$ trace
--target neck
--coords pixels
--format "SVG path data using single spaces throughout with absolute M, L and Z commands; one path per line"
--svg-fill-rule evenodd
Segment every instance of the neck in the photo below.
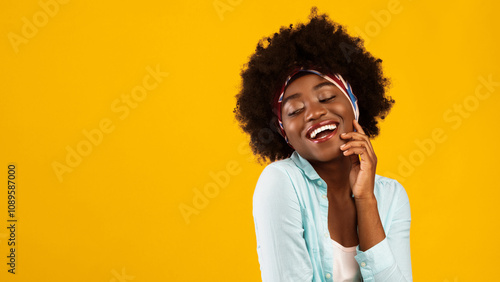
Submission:
M 344 199 L 351 198 L 351 190 L 349 177 L 350 173 L 351 165 L 351 160 L 347 157 L 341 156 L 340 158 L 333 160 L 329 162 L 311 162 L 311 164 L 320 177 L 327 183 L 327 192 L 328 198 L 335 199 Z

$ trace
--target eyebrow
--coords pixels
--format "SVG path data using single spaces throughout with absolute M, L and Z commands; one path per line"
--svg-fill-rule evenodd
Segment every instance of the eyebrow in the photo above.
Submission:
M 334 84 L 328 81 L 326 81 L 318 84 L 313 87 L 313 90 L 316 91 L 323 87 L 328 86 L 332 86 L 336 87 Z M 296 93 L 294 94 L 289 96 L 284 99 L 283 98 L 282 104 L 283 106 L 290 100 L 298 98 L 301 96 L 301 93 Z
M 314 89 L 312 90 L 317 90 L 325 86 L 335 86 L 336 88 L 335 84 L 332 83 L 328 81 L 327 81 L 320 83 L 312 88 Z
M 296 93 L 294 94 L 289 96 L 283 99 L 282 103 L 283 107 L 289 100 L 295 99 L 300 97 L 301 95 L 300 93 Z

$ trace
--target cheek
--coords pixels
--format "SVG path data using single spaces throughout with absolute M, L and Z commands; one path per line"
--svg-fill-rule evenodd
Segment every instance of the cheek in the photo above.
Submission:
M 300 135 L 300 130 L 299 128 L 300 126 L 297 121 L 292 119 L 293 120 L 287 120 L 283 122 L 283 124 L 285 132 L 289 139 L 294 137 Z
M 351 123 L 354 118 L 354 113 L 351 104 L 347 102 L 348 103 L 338 103 L 334 105 L 332 105 L 332 111 L 333 111 L 337 113 L 341 116 L 342 116 L 346 122 L 350 120 L 351 121 Z
M 283 124 L 285 133 L 287 137 L 288 141 L 289 144 L 296 150 L 301 148 L 302 147 L 301 142 L 301 136 L 300 125 L 296 122 L 289 122 Z

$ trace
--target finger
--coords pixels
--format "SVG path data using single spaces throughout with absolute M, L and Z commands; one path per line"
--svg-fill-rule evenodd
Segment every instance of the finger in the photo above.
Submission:
M 340 146 L 341 150 L 344 150 L 355 147 L 362 147 L 371 148 L 368 143 L 364 140 L 351 140 Z
M 362 147 L 367 149 L 367 153 L 371 156 L 375 155 L 372 147 L 370 143 L 364 140 L 359 140 L 361 141 L 349 141 L 346 143 L 340 146 L 340 149 L 344 151 L 348 149 L 353 148 Z
M 349 132 L 347 133 L 343 133 L 339 136 L 343 139 L 361 140 L 368 142 L 370 141 L 368 136 L 365 135 L 361 133 L 355 132 Z
M 368 163 L 373 165 L 376 161 L 369 155 L 366 148 L 362 147 L 355 147 L 357 148 L 352 148 L 345 151 L 342 153 L 346 156 L 356 155 L 360 155 L 359 156 L 362 162 L 368 162 Z
M 343 139 L 360 140 L 366 142 L 373 152 L 373 150 L 374 150 L 370 140 L 369 137 L 361 133 L 357 132 L 351 132 L 347 133 L 344 133 L 339 136 Z M 348 143 L 347 141 L 346 144 Z
M 354 127 L 357 131 L 358 132 L 362 134 L 366 134 L 365 133 L 363 129 L 357 120 L 354 119 L 353 122 Z
M 375 155 L 375 153 L 373 150 L 373 149 L 370 144 L 364 141 L 350 141 L 340 146 L 340 148 L 343 152 L 344 151 L 351 149 L 362 148 L 366 149 L 366 153 L 370 158 L 374 159 Z

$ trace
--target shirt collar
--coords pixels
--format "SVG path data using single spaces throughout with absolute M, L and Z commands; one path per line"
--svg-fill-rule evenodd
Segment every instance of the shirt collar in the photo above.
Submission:
M 294 151 L 290 157 L 295 164 L 299 167 L 310 180 L 314 180 L 321 179 L 320 177 L 309 162 L 297 153 L 297 151 Z

